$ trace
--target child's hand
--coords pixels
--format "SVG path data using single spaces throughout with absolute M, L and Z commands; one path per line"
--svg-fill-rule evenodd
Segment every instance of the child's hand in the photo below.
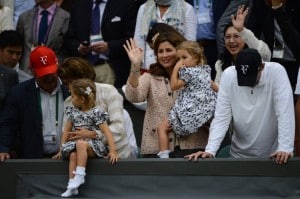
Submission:
M 183 67 L 185 67 L 185 66 L 181 60 L 177 61 L 177 62 L 175 66 L 175 68 L 179 69 Z
M 211 81 L 211 86 L 213 90 L 213 91 L 218 92 L 219 87 L 218 86 L 214 81 Z
M 109 161 L 112 165 L 113 164 L 117 162 L 118 160 L 118 155 L 116 151 L 110 151 L 108 155 Z
M 62 158 L 62 154 L 60 150 L 57 154 L 52 157 L 52 159 L 59 160 Z

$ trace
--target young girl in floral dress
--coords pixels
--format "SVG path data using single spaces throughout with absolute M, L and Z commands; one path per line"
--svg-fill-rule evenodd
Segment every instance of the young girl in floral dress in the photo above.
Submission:
M 100 107 L 95 106 L 95 102 L 96 90 L 94 82 L 88 79 L 80 79 L 74 81 L 70 86 L 72 105 L 65 108 L 65 113 L 68 118 L 68 120 L 63 131 L 61 143 L 62 143 L 61 150 L 60 152 L 64 158 L 69 157 L 69 180 L 67 190 L 60 196 L 65 197 L 70 197 L 78 194 L 78 187 L 84 183 L 86 174 L 85 170 L 88 157 L 107 157 L 112 164 L 118 161 L 118 157 L 113 136 L 108 127 L 109 118 L 107 113 L 101 110 Z M 81 139 L 73 140 L 70 132 L 74 131 L 78 128 L 86 128 L 92 131 L 98 129 L 105 135 L 109 149 L 107 148 L 106 143 L 103 143 L 96 135 L 95 139 Z

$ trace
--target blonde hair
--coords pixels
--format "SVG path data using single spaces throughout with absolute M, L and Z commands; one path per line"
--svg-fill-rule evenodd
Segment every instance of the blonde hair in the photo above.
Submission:
M 191 56 L 196 58 L 197 60 L 197 64 L 203 65 L 206 64 L 206 59 L 204 54 L 203 47 L 198 44 L 197 42 L 193 41 L 182 41 L 176 48 L 176 50 L 186 50 Z
M 72 82 L 70 87 L 73 93 L 78 96 L 80 97 L 84 97 L 85 101 L 85 104 L 88 109 L 92 108 L 95 106 L 96 94 L 96 87 L 95 83 L 92 80 L 85 78 L 81 79 L 78 79 Z

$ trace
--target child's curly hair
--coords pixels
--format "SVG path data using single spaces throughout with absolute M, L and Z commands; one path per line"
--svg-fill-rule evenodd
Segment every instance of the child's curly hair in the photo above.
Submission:
M 197 63 L 198 65 L 202 65 L 206 64 L 206 59 L 204 53 L 203 47 L 198 44 L 197 42 L 193 41 L 183 41 L 183 42 L 179 44 L 176 48 L 176 50 L 186 50 L 191 56 L 196 58 L 198 60 Z

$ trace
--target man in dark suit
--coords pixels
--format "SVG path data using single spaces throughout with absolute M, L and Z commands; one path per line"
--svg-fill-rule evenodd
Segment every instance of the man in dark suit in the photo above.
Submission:
M 80 56 L 85 58 L 93 65 L 96 72 L 96 80 L 97 82 L 114 84 L 117 88 L 119 88 L 126 83 L 130 68 L 130 63 L 127 55 L 123 47 L 124 42 L 134 35 L 135 24 L 137 12 L 137 7 L 134 0 L 103 0 L 99 5 L 93 0 L 78 0 L 71 9 L 69 27 L 66 38 L 66 48 L 68 51 L 70 56 Z M 92 34 L 91 26 L 94 26 L 91 21 L 93 9 L 97 6 L 99 6 L 100 12 L 100 27 L 97 34 Z
M 1 115 L 4 104 L 4 101 L 7 94 L 10 88 L 15 85 L 18 84 L 18 75 L 16 71 L 5 66 L 0 65 L 0 115 Z
M 57 75 L 57 59 L 55 54 L 51 49 L 41 46 L 34 49 L 30 55 L 31 70 L 34 77 L 11 88 L 10 92 L 8 94 L 3 113 L 0 119 L 0 161 L 11 157 L 10 151 L 15 151 L 18 158 L 36 158 L 51 157 L 59 150 L 60 144 L 60 139 L 62 130 L 63 114 L 63 104 L 64 100 L 69 94 L 67 89 L 62 85 L 60 80 Z
M 20 68 L 26 72 L 30 74 L 29 65 L 29 56 L 31 51 L 34 46 L 44 45 L 52 49 L 55 53 L 57 57 L 59 62 L 62 62 L 65 57 L 65 53 L 63 47 L 64 38 L 68 28 L 69 20 L 69 13 L 62 9 L 57 6 L 54 0 L 35 0 L 37 5 L 33 8 L 27 11 L 20 15 L 17 25 L 16 30 L 24 39 L 23 55 L 20 64 Z M 45 22 L 46 26 L 41 27 L 43 17 L 43 13 L 45 13 Z

